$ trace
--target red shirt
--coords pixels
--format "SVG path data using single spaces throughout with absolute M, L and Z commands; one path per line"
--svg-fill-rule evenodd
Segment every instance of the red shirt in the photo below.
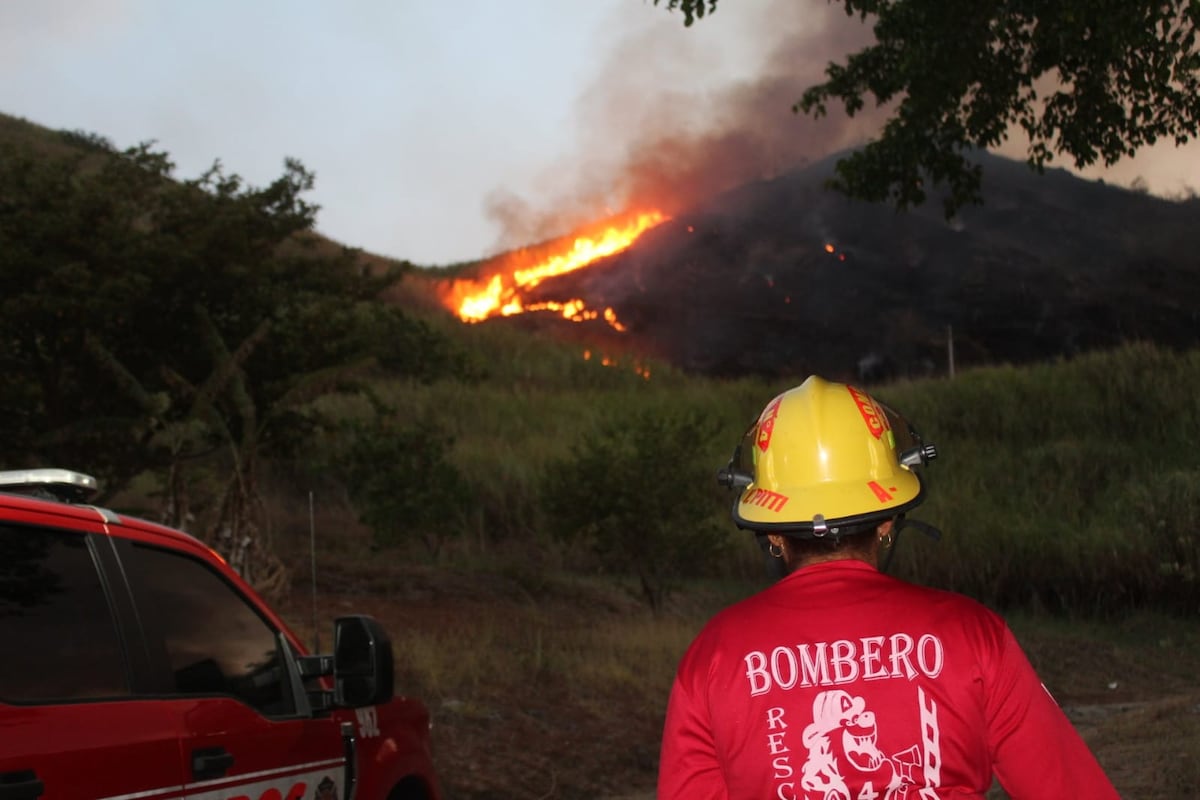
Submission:
M 887 576 L 860 560 L 841 560 L 804 567 L 763 591 L 718 613 L 702 630 L 681 661 L 670 697 L 661 751 L 657 800 L 917 800 L 985 797 L 994 773 L 1013 800 L 1032 798 L 1118 798 L 1117 793 L 1084 742 L 1042 684 L 1009 629 L 998 615 L 963 595 L 921 587 Z

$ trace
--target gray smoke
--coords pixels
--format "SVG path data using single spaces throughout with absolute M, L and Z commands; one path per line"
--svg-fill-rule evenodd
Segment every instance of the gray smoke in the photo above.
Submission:
M 737 21 L 723 18 L 724 8 L 681 35 L 664 36 L 659 26 L 624 40 L 610 55 L 598 78 L 579 97 L 580 153 L 551 170 L 536 202 L 504 190 L 494 191 L 485 204 L 488 216 L 503 227 L 499 250 L 564 235 L 580 225 L 632 208 L 654 206 L 669 213 L 743 183 L 770 177 L 864 141 L 882 122 L 882 113 L 870 106 L 851 119 L 835 106 L 820 120 L 791 110 L 807 87 L 822 80 L 826 65 L 870 42 L 870 27 L 846 15 L 839 4 L 809 0 L 776 0 L 762 7 L 751 28 L 729 26 L 727 31 L 764 53 L 760 75 L 735 84 L 705 89 L 692 89 L 706 73 L 711 55 L 690 38 L 701 25 L 713 28 L 705 33 L 719 39 L 725 24 Z M 647 91 L 647 76 L 668 76 L 671 89 Z M 664 13 L 664 24 L 683 26 L 677 17 Z

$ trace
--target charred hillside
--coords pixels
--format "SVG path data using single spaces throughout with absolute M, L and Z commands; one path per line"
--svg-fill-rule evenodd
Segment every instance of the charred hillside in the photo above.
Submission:
M 584 297 L 592 307 L 612 306 L 628 330 L 620 337 L 628 349 L 668 361 L 688 371 L 713 375 L 821 373 L 831 377 L 866 379 L 945 372 L 952 342 L 955 365 L 1044 360 L 1143 339 L 1178 348 L 1200 344 L 1200 200 L 1171 201 L 1078 178 L 1060 169 L 1038 176 L 1023 162 L 984 156 L 984 203 L 947 222 L 937 199 L 909 212 L 849 200 L 823 187 L 833 168 L 832 159 L 742 187 L 702 202 L 643 235 L 630 249 L 578 272 L 544 282 L 533 299 Z M 500 324 L 549 326 L 578 338 L 585 332 L 563 321 L 499 320 Z

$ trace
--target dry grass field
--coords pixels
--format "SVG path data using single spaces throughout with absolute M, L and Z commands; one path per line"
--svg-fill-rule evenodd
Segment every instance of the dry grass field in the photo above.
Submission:
M 374 614 L 390 629 L 397 658 L 397 692 L 422 696 L 433 712 L 436 759 L 447 800 L 539 800 L 589 798 L 648 800 L 653 797 L 660 727 L 674 664 L 696 630 L 713 610 L 753 587 L 702 587 L 677 595 L 666 613 L 653 617 L 632 594 L 616 584 L 532 575 L 474 574 L 427 567 L 393 567 L 381 561 L 328 571 L 320 578 L 316 616 L 325 632 L 334 615 L 352 612 Z M 1017 617 L 1010 620 L 1048 687 L 1066 709 L 1125 798 L 1156 800 L 1196 797 L 1200 789 L 1200 632 L 1189 622 L 1146 616 L 1105 624 Z M 306 585 L 283 603 L 290 622 L 309 637 L 314 606 Z M 988 796 L 994 800 L 1007 797 L 997 786 Z

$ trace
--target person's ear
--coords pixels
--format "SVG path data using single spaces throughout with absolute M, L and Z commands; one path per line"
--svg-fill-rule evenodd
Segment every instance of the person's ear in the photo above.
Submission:
M 894 541 L 894 519 L 889 519 L 880 523 L 877 527 L 877 540 L 882 547 L 886 549 L 890 548 Z

